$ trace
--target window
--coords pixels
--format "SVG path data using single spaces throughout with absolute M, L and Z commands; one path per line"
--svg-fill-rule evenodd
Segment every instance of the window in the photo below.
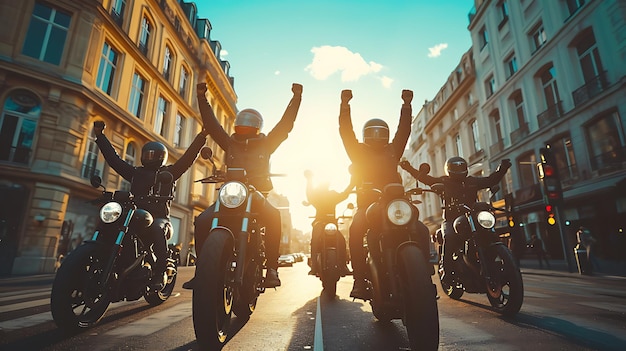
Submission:
M 95 175 L 102 176 L 102 166 L 99 167 L 98 163 L 98 159 L 99 149 L 95 141 L 95 136 L 92 129 L 92 131 L 86 143 L 86 150 L 85 155 L 82 166 L 81 175 L 84 178 L 89 179 Z
M 112 93 L 119 54 L 105 41 L 103 48 L 99 66 L 96 84 L 99 88 L 109 95 L 112 95 Z
M 142 76 L 135 72 L 133 78 L 130 97 L 128 110 L 134 115 L 139 118 L 143 117 L 142 116 L 142 112 L 145 90 L 145 81 Z
M 619 114 L 615 111 L 608 114 L 594 121 L 585 127 L 589 148 L 592 170 L 609 170 L 615 167 L 621 167 L 621 162 L 626 161 L 624 152 L 626 144 L 624 140 L 623 127 L 621 123 Z
M 485 27 L 483 27 L 479 32 L 479 41 L 481 50 L 487 45 L 489 41 L 488 39 L 488 35 L 487 31 Z
M 171 72 L 171 68 L 173 64 L 173 60 L 172 53 L 168 45 L 167 47 L 166 45 L 165 49 L 163 67 L 163 72 L 162 72 L 165 79 L 169 81 L 170 79 Z
M 184 98 L 186 97 L 186 93 L 188 82 L 189 76 L 188 78 L 188 73 L 187 69 L 183 66 L 181 68 L 179 84 L 179 94 Z
M 603 72 L 603 68 L 593 32 L 590 29 L 581 39 L 576 46 L 577 54 L 584 78 L 585 82 L 588 83 L 594 81 Z
M 24 90 L 16 90 L 7 97 L 0 118 L 0 161 L 6 161 L 25 164 L 30 162 L 36 130 L 41 110 L 41 105 L 37 97 L 28 91 Z
M 496 85 L 494 76 L 492 74 L 485 82 L 485 87 L 486 97 L 488 98 L 494 94 L 496 89 Z
M 514 75 L 518 70 L 518 66 L 516 58 L 513 54 L 506 60 L 506 67 L 507 79 Z
M 143 54 L 147 56 L 148 54 L 148 49 L 150 42 L 150 37 L 152 29 L 152 26 L 149 20 L 144 16 L 142 20 L 139 39 L 138 46 L 139 50 Z
M 543 26 L 541 23 L 531 34 L 532 47 L 533 51 L 534 52 L 535 52 L 545 44 L 547 40 L 547 36 Z
M 545 69 L 541 75 L 541 82 L 544 94 L 545 101 L 548 108 L 555 106 L 560 102 L 560 98 L 556 78 L 556 72 L 554 66 L 550 65 L 547 69 Z
M 461 157 L 463 157 L 463 153 L 462 142 L 460 135 L 461 134 L 456 134 L 455 136 L 456 154 Z
M 126 5 L 126 0 L 114 0 L 112 1 L 111 10 L 111 16 L 116 23 L 121 27 L 123 23 L 124 14 Z
M 175 147 L 180 147 L 182 146 L 185 124 L 185 118 L 183 117 L 179 114 L 177 114 L 176 117 L 176 123 L 174 132 L 173 143 Z
M 501 121 L 500 116 L 498 111 L 497 110 L 493 112 L 490 115 L 491 124 L 493 129 L 493 134 L 494 134 L 496 138 L 495 142 L 500 144 L 503 140 L 501 126 Z
M 166 123 L 167 114 L 168 106 L 168 102 L 161 95 L 158 100 L 157 110 L 156 113 L 154 125 L 154 131 L 160 135 L 165 136 L 165 129 L 164 127 Z
M 474 149 L 474 152 L 477 152 L 481 150 L 480 139 L 480 135 L 477 120 L 473 120 L 471 123 L 472 136 Z
M 497 6 L 500 19 L 500 22 L 497 29 L 501 29 L 508 20 L 509 17 L 508 8 L 506 1 L 501 1 Z
M 36 2 L 24 43 L 23 54 L 51 64 L 59 65 L 61 60 L 64 49 L 71 18 L 69 14 L 62 12 L 43 4 Z
M 585 0 L 566 0 L 566 4 L 569 12 L 570 17 L 571 16 L 575 13 L 585 4 Z
M 512 102 L 514 111 L 517 118 L 517 124 L 519 128 L 527 127 L 528 122 L 526 117 L 523 98 L 522 94 L 519 90 L 516 94 L 514 94 L 511 100 Z
M 551 151 L 554 155 L 560 179 L 563 184 L 569 184 L 578 179 L 578 173 L 576 161 L 572 143 L 570 136 L 566 135 L 549 143 Z
M 519 178 L 521 188 L 527 188 L 539 183 L 537 165 L 538 164 L 536 155 L 532 152 L 531 152 L 521 156 L 517 159 L 517 169 L 520 177 Z

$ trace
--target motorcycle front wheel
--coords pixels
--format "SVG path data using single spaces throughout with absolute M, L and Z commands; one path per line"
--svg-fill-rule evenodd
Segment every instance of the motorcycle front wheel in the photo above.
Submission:
M 505 245 L 495 245 L 490 249 L 488 266 L 491 278 L 486 281 L 487 287 L 487 296 L 491 305 L 495 310 L 503 315 L 509 316 L 517 313 L 521 308 L 523 302 L 524 292 L 522 276 L 514 258 L 510 250 Z
M 201 350 L 218 350 L 222 348 L 228 337 L 232 312 L 234 292 L 227 280 L 226 272 L 230 269 L 230 264 L 234 249 L 232 233 L 224 229 L 218 229 L 211 232 L 203 247 L 201 255 L 196 263 L 195 283 L 192 300 L 192 309 L 193 321 L 196 338 Z
M 58 327 L 67 331 L 75 331 L 81 328 L 87 328 L 96 324 L 104 315 L 110 303 L 106 295 L 107 287 L 102 285 L 104 270 L 109 253 L 98 244 L 94 242 L 87 242 L 74 250 L 66 257 L 57 272 L 52 287 L 50 302 L 51 306 L 51 313 L 55 322 Z
M 412 350 L 437 350 L 439 343 L 439 324 L 436 287 L 433 283 L 430 274 L 431 270 L 426 264 L 427 261 L 419 248 L 412 245 L 405 245 L 398 250 L 397 256 L 400 284 L 402 291 L 404 307 L 404 318 L 410 345 Z
M 338 266 L 338 262 L 337 251 L 334 249 L 327 249 L 324 257 L 324 261 L 317 267 L 321 267 L 320 278 L 322 282 L 323 292 L 326 296 L 331 297 L 336 297 L 336 285 L 340 278 Z
M 442 248 L 443 247 L 439 246 L 439 256 L 440 258 L 438 268 L 438 275 L 441 286 L 446 295 L 451 298 L 455 300 L 459 300 L 463 296 L 464 292 L 464 288 L 457 283 L 456 280 L 452 280 L 452 283 L 447 283 L 442 280 L 443 274 L 444 272 L 443 267 L 443 263 Z
M 166 271 L 163 273 L 163 277 L 164 287 L 157 291 L 149 289 L 144 293 L 144 297 L 147 302 L 152 306 L 156 306 L 161 304 L 167 300 L 171 295 L 173 291 L 176 281 L 177 275 L 177 262 L 173 259 L 168 260 Z

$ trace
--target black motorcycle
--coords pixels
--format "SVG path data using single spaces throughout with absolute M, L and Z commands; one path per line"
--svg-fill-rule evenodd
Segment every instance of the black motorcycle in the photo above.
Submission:
M 455 252 L 450 252 L 452 272 L 445 272 L 453 277 L 448 284 L 440 279 L 442 288 L 449 297 L 457 300 L 461 298 L 464 292 L 473 293 L 485 293 L 492 307 L 500 314 L 509 316 L 517 313 L 522 306 L 524 295 L 523 282 L 519 267 L 509 248 L 501 242 L 495 230 L 496 218 L 495 211 L 506 211 L 495 207 L 486 202 L 478 202 L 470 204 L 450 204 L 446 206 L 454 206 L 456 211 L 463 214 L 455 219 L 453 224 L 454 232 L 466 242 Z M 441 229 L 438 229 L 433 239 L 438 244 L 440 257 L 439 268 L 439 278 L 444 274 L 442 252 L 443 238 Z M 445 190 L 443 184 L 433 184 L 430 189 L 442 198 Z M 496 192 L 496 188 L 492 188 L 492 194 Z
M 232 313 L 240 318 L 247 319 L 254 312 L 259 295 L 264 292 L 264 270 L 266 266 L 265 243 L 265 228 L 257 217 L 258 205 L 265 201 L 264 195 L 249 184 L 245 168 L 230 168 L 225 172 L 216 170 L 214 165 L 213 175 L 197 181 L 204 183 L 224 183 L 219 187 L 215 208 L 213 225 L 196 262 L 195 283 L 193 293 L 193 320 L 196 339 L 202 350 L 221 349 L 232 331 L 230 325 Z M 212 152 L 207 147 L 200 152 L 203 158 L 210 159 Z
M 416 188 L 405 192 L 403 184 L 388 184 L 382 191 L 366 187 L 357 190 L 361 196 L 377 196 L 378 200 L 368 207 L 366 214 L 369 228 L 366 234 L 367 261 L 369 270 L 367 279 L 373 294 L 370 302 L 374 316 L 383 323 L 395 319 L 401 319 L 407 329 L 411 350 L 437 350 L 439 342 L 439 324 L 436 287 L 432 281 L 433 267 L 428 261 L 429 253 L 423 251 L 418 245 L 419 240 L 428 242 L 428 238 L 420 238 L 417 227 L 419 212 L 410 199 L 410 195 L 421 194 L 422 189 Z
M 127 191 L 106 192 L 100 177 L 93 176 L 90 183 L 96 188 L 103 187 L 102 195 L 91 203 L 101 204 L 99 224 L 92 237 L 70 253 L 63 261 L 56 274 L 51 291 L 51 312 L 54 320 L 58 327 L 70 331 L 93 326 L 103 317 L 110 303 L 126 300 L 131 301 L 143 298 L 152 306 L 160 305 L 169 298 L 174 287 L 177 275 L 176 253 L 170 249 L 165 273 L 163 274 L 161 288 L 155 288 L 152 269 L 156 262 L 156 257 L 150 246 L 144 243 L 141 230 L 153 224 L 153 217 L 149 212 L 142 209 L 138 209 L 133 194 Z M 157 176 L 157 184 L 168 184 L 172 182 L 172 174 L 164 171 Z M 172 195 L 161 196 L 157 193 L 147 196 L 151 200 L 157 201 L 172 200 Z

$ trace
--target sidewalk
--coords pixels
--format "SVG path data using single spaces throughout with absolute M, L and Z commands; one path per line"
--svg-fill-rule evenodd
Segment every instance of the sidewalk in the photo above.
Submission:
M 524 258 L 520 260 L 520 269 L 523 274 L 550 275 L 554 275 L 585 278 L 590 277 L 599 277 L 617 279 L 622 279 L 626 280 L 626 264 L 611 264 L 606 261 L 600 262 L 600 269 L 591 275 L 584 275 L 579 273 L 575 261 L 572 265 L 573 270 L 571 273 L 565 260 L 549 260 L 550 264 L 550 268 L 546 267 L 545 262 L 543 268 L 540 267 L 537 259 Z

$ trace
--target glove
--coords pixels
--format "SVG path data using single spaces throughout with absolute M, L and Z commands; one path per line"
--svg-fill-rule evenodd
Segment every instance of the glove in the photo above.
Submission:
M 292 91 L 295 97 L 296 96 L 300 96 L 302 95 L 303 87 L 302 85 L 297 83 L 293 83 L 292 86 Z
M 407 160 L 401 160 L 399 164 L 402 169 L 409 171 L 413 168 Z
M 413 98 L 413 91 L 409 90 L 403 90 L 402 93 L 402 98 L 405 104 L 410 104 Z
M 500 167 L 504 170 L 506 171 L 507 170 L 512 166 L 510 159 L 503 159 L 501 162 Z
M 352 92 L 351 90 L 342 90 L 341 95 L 341 102 L 344 103 L 348 103 L 352 98 L 353 97 Z
M 105 122 L 103 121 L 94 121 L 93 127 L 95 135 L 98 136 L 103 135 L 103 131 L 105 128 Z

